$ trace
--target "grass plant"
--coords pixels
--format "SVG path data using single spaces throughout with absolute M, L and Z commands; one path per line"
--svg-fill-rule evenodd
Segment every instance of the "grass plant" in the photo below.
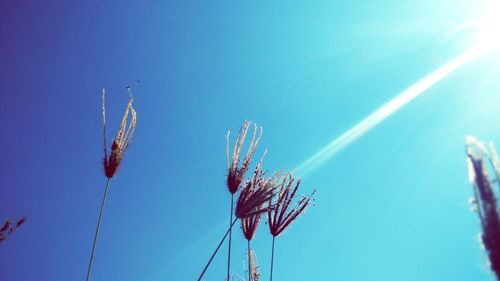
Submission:
M 268 210 L 268 223 L 272 239 L 271 263 L 270 274 L 270 280 L 272 281 L 273 275 L 274 260 L 275 238 L 281 234 L 285 229 L 289 227 L 291 223 L 297 219 L 300 214 L 304 212 L 307 207 L 310 203 L 315 193 L 315 190 L 308 196 L 304 196 L 293 206 L 293 201 L 300 184 L 300 179 L 296 181 L 290 173 L 282 179 L 278 194 L 275 202 L 271 202 L 268 204 L 274 206 Z
M 227 184 L 231 197 L 229 228 L 228 256 L 227 261 L 227 278 L 229 281 L 230 275 L 231 252 L 232 234 L 232 228 L 234 201 L 234 195 L 239 189 L 244 179 L 245 174 L 248 169 L 254 153 L 260 141 L 262 134 L 262 128 L 257 129 L 257 127 L 254 123 L 254 130 L 253 135 L 248 146 L 247 151 L 243 159 L 240 159 L 241 151 L 245 143 L 245 141 L 251 122 L 247 120 L 245 120 L 242 125 L 237 136 L 231 157 L 229 153 L 230 150 L 229 146 L 230 132 L 229 130 L 226 136 L 226 151 L 227 173 Z M 258 129 L 259 131 L 257 136 Z
M 500 190 L 499 174 L 500 176 L 500 162 L 493 144 L 490 143 L 488 147 L 474 137 L 467 137 L 466 146 L 466 151 L 469 170 L 469 179 L 473 187 L 474 196 L 471 201 L 473 208 L 477 213 L 479 218 L 482 230 L 481 239 L 488 257 L 490 266 L 496 277 L 500 281 L 500 216 L 497 198 L 493 186 L 496 182 Z M 495 175 L 495 179 L 491 180 L 490 171 Z
M 109 156 L 107 151 L 106 130 L 105 98 L 105 90 L 102 91 L 102 106 L 103 128 L 104 158 L 103 162 L 104 166 L 104 172 L 107 179 L 103 196 L 96 228 L 89 262 L 86 275 L 86 281 L 90 281 L 90 275 L 100 228 L 110 181 L 114 177 L 120 166 L 126 152 L 132 140 L 132 138 L 135 132 L 137 117 L 136 111 L 133 107 L 133 98 L 130 91 L 130 86 L 128 88 L 130 96 L 118 131 L 115 138 L 112 142 L 111 149 Z
M 290 173 L 284 174 L 278 172 L 267 178 L 262 167 L 262 163 L 267 151 L 257 164 L 252 176 L 245 180 L 245 174 L 248 170 L 253 155 L 262 135 L 262 128 L 258 129 L 254 124 L 254 131 L 245 156 L 242 160 L 240 156 L 251 123 L 245 120 L 237 136 L 231 157 L 230 155 L 229 142 L 230 131 L 226 136 L 227 175 L 227 183 L 231 198 L 231 204 L 230 223 L 228 229 L 199 276 L 198 281 L 202 280 L 205 273 L 226 238 L 229 237 L 227 274 L 225 280 L 246 280 L 239 275 L 231 275 L 230 268 L 232 227 L 239 218 L 241 222 L 243 234 L 247 241 L 248 281 L 258 281 L 262 278 L 258 267 L 255 262 L 255 254 L 251 248 L 251 241 L 254 237 L 262 215 L 267 213 L 270 230 L 273 237 L 271 267 L 271 281 L 274 258 L 274 249 L 275 237 L 279 236 L 307 207 L 311 203 L 314 192 L 308 196 L 303 196 L 295 205 L 293 201 L 301 181 L 296 181 Z M 234 207 L 234 195 L 239 196 Z M 236 218 L 233 220 L 233 211 Z

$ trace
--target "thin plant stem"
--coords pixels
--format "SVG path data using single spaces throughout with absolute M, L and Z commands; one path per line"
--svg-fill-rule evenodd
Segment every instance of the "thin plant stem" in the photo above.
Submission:
M 213 259 L 230 232 L 231 229 L 234 224 L 237 220 L 237 218 L 235 218 L 232 222 L 229 228 L 226 232 L 224 236 L 221 240 L 217 247 L 210 258 L 203 270 L 198 279 L 198 281 L 200 281 L 203 276 L 208 268 Z
M 230 215 L 230 219 L 229 224 L 230 222 L 229 233 L 228 252 L 228 257 L 227 276 L 227 280 L 229 281 L 230 279 L 230 272 L 231 250 L 232 234 L 232 230 L 233 212 L 233 207 L 234 201 L 233 203 L 234 198 L 234 194 L 231 194 L 231 200 Z
M 275 236 L 273 236 L 272 243 L 272 249 L 271 264 L 270 277 L 270 281 L 272 281 L 273 273 L 274 256 L 275 239 Z
M 251 264 L 250 247 L 250 240 L 247 240 L 248 244 L 247 242 L 248 259 L 248 277 L 249 275 L 248 281 L 251 281 Z
M 100 228 L 101 221 L 104 209 L 107 193 L 109 185 L 110 178 L 107 179 L 107 180 L 105 189 L 102 201 L 99 215 L 96 230 L 92 249 L 86 277 L 86 281 L 90 281 L 90 274 L 95 250 L 98 237 Z

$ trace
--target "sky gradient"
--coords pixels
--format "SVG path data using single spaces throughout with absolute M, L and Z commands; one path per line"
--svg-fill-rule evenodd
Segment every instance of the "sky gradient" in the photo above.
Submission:
M 257 158 L 268 148 L 264 169 L 294 169 L 330 143 L 423 78 L 476 45 L 480 36 L 473 23 L 482 17 L 486 1 L 459 0 L 361 1 L 130 1 L 19 1 L 0 2 L 0 118 L 3 122 L 0 144 L 0 218 L 27 216 L 27 222 L 0 246 L 1 281 L 73 281 L 84 280 L 105 181 L 102 164 L 101 90 L 106 87 L 108 140 L 114 136 L 128 98 L 126 84 L 142 81 L 134 90 L 137 125 L 136 134 L 116 177 L 111 182 L 93 267 L 92 280 L 120 281 L 195 280 L 226 228 L 230 197 L 226 187 L 225 136 L 228 129 L 237 130 L 245 118 L 256 122 L 264 131 Z M 464 149 L 466 134 L 500 145 L 499 50 L 495 50 L 456 69 L 392 115 L 303 176 L 301 194 L 317 189 L 316 203 L 277 239 L 274 279 L 292 281 L 316 280 L 371 281 L 493 280 L 477 238 L 480 223 L 468 204 L 472 191 L 468 183 Z M 253 243 L 264 280 L 268 279 L 271 239 L 266 225 L 262 222 Z M 243 276 L 246 243 L 238 226 L 233 237 L 232 271 Z M 222 248 L 206 275 L 206 281 L 223 281 L 226 269 L 226 247 Z

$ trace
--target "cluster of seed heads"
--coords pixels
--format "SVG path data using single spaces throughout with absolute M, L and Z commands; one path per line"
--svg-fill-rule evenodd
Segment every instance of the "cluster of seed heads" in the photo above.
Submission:
M 303 196 L 296 203 L 294 200 L 300 184 L 300 180 L 295 180 L 293 176 L 289 173 L 275 173 L 268 177 L 262 167 L 263 157 L 257 164 L 252 176 L 245 180 L 245 175 L 249 168 L 251 160 L 260 141 L 262 134 L 262 128 L 258 128 L 255 124 L 253 126 L 254 130 L 246 152 L 242 158 L 242 150 L 250 128 L 252 124 L 250 121 L 245 120 L 242 125 L 238 133 L 231 155 L 230 152 L 230 131 L 226 136 L 227 178 L 227 184 L 229 192 L 233 195 L 239 193 L 236 205 L 235 216 L 241 220 L 242 230 L 245 237 L 248 241 L 249 250 L 248 255 L 249 267 L 252 271 L 253 253 L 250 249 L 250 241 L 254 237 L 257 227 L 261 220 L 261 216 L 266 213 L 268 218 L 267 222 L 271 233 L 275 237 L 281 234 L 307 207 L 314 199 L 312 198 L 315 192 L 307 196 Z M 249 272 L 249 279 L 253 281 L 258 281 L 260 275 Z
M 237 192 L 242 186 L 236 206 L 236 210 L 235 215 L 242 220 L 243 230 L 246 238 L 250 240 L 253 236 L 260 219 L 261 214 L 267 212 L 271 233 L 273 236 L 277 236 L 293 222 L 306 208 L 312 202 L 315 191 L 310 196 L 303 196 L 295 206 L 293 200 L 300 184 L 300 180 L 296 181 L 290 173 L 283 175 L 276 173 L 267 179 L 262 168 L 262 160 L 257 164 L 252 177 L 248 179 L 243 183 L 246 171 L 248 170 L 250 162 L 259 143 L 262 135 L 262 128 L 258 129 L 254 123 L 254 128 L 253 135 L 243 160 L 240 160 L 240 156 L 251 122 L 245 120 L 238 133 L 231 158 L 229 152 L 229 131 L 226 137 L 226 145 L 227 167 L 228 172 L 227 179 L 228 190 L 233 194 Z

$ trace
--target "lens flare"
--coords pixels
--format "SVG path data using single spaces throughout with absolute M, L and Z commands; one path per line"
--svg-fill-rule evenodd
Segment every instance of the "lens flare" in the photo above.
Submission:
M 488 0 L 483 6 L 482 10 L 483 10 L 481 18 L 477 22 L 477 28 L 479 44 L 482 48 L 487 48 L 496 49 L 500 47 L 500 0 Z
M 460 55 L 444 64 L 426 76 L 412 85 L 397 96 L 379 108 L 357 124 L 332 141 L 310 157 L 294 168 L 293 173 L 301 177 L 305 177 L 320 167 L 334 156 L 375 127 L 436 84 L 463 66 L 485 55 L 491 51 L 491 48 L 486 48 L 481 44 L 472 48 Z

